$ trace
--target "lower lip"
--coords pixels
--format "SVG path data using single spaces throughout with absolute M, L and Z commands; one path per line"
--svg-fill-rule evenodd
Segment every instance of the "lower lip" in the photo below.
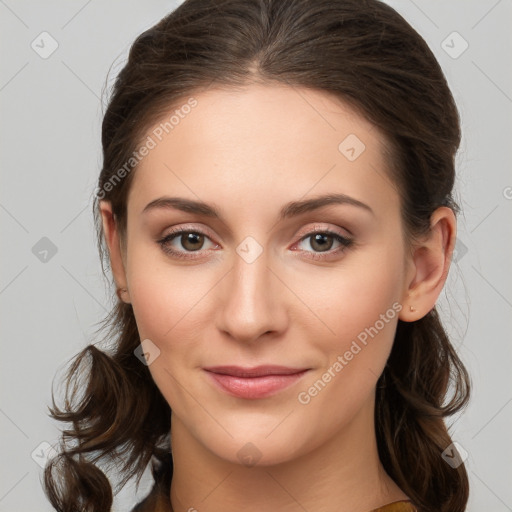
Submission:
M 259 399 L 271 396 L 299 381 L 309 370 L 305 370 L 299 373 L 288 375 L 269 375 L 258 377 L 252 377 L 248 378 L 214 373 L 206 370 L 206 372 L 221 389 L 233 396 L 246 399 Z

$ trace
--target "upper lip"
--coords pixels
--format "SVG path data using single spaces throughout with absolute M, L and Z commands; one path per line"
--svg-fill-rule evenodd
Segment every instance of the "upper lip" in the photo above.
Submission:
M 307 368 L 295 368 L 273 365 L 262 365 L 255 367 L 243 367 L 228 365 L 230 366 L 225 366 L 205 367 L 204 370 L 219 374 L 229 375 L 239 377 L 255 377 L 269 375 L 290 375 L 300 373 L 309 369 Z

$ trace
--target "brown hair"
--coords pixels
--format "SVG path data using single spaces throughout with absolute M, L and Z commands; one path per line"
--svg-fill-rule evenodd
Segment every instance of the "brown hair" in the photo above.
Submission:
M 377 0 L 188 0 L 134 41 L 126 64 L 116 79 L 102 125 L 103 163 L 94 204 L 100 258 L 108 266 L 108 252 L 105 247 L 98 199 L 110 200 L 121 239 L 125 233 L 127 197 L 133 173 L 126 165 L 151 126 L 187 98 L 209 87 L 241 87 L 254 82 L 307 87 L 336 94 L 378 127 L 389 141 L 392 180 L 400 192 L 403 222 L 408 239 L 428 231 L 432 212 L 442 204 L 458 211 L 451 194 L 455 176 L 454 159 L 461 138 L 457 109 L 439 64 L 423 39 L 395 10 Z M 68 371 L 64 409 L 58 409 L 53 398 L 52 418 L 71 424 L 63 432 L 60 453 L 45 469 L 45 490 L 54 508 L 60 511 L 107 511 L 113 503 L 112 488 L 101 464 L 113 464 L 122 476 L 120 487 L 135 475 L 138 481 L 151 460 L 155 469 L 160 461 L 168 477 L 172 472 L 169 456 L 170 409 L 146 368 L 133 353 L 140 341 L 131 305 L 118 301 L 103 322 L 113 346 L 103 351 L 91 344 L 78 354 Z M 375 420 L 379 454 L 385 469 L 421 512 L 464 512 L 470 491 L 464 463 L 453 469 L 440 455 L 452 442 L 443 418 L 461 410 L 469 400 L 469 375 L 451 344 L 435 310 L 411 324 L 399 321 L 391 355 L 377 385 Z M 449 385 L 454 391 L 447 400 Z

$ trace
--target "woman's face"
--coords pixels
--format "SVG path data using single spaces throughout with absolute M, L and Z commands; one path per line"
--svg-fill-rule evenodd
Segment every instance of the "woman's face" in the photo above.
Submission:
M 341 434 L 356 416 L 373 409 L 375 387 L 390 352 L 401 307 L 412 275 L 406 254 L 397 189 L 389 180 L 384 155 L 385 140 L 374 126 L 329 94 L 302 88 L 252 85 L 241 91 L 215 89 L 195 95 L 194 107 L 177 108 L 180 114 L 165 126 L 174 110 L 148 132 L 145 142 L 149 150 L 138 165 L 129 194 L 125 267 L 126 282 L 141 338 L 148 356 L 151 375 L 173 411 L 173 422 L 182 425 L 197 443 L 224 459 L 238 463 L 259 458 L 259 464 L 273 464 L 297 457 Z M 278 365 L 306 372 L 290 377 L 216 377 L 204 368 L 223 366 L 252 367 Z M 342 199 L 314 209 L 294 205 L 334 194 Z M 171 198 L 209 206 L 173 208 Z M 182 229 L 184 235 L 169 236 Z

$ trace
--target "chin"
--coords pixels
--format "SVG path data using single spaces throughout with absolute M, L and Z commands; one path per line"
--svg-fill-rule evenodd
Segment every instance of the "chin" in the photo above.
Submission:
M 272 422 L 272 427 L 268 429 L 266 425 L 247 424 L 245 428 L 226 425 L 226 429 L 233 436 L 231 437 L 223 431 L 214 436 L 210 433 L 201 440 L 201 432 L 197 432 L 200 442 L 206 449 L 227 462 L 247 467 L 262 466 L 272 466 L 288 462 L 306 452 L 310 444 L 305 437 L 298 437 L 295 433 L 281 426 L 276 428 L 282 418 Z M 302 436 L 304 436 L 304 430 L 302 429 Z

